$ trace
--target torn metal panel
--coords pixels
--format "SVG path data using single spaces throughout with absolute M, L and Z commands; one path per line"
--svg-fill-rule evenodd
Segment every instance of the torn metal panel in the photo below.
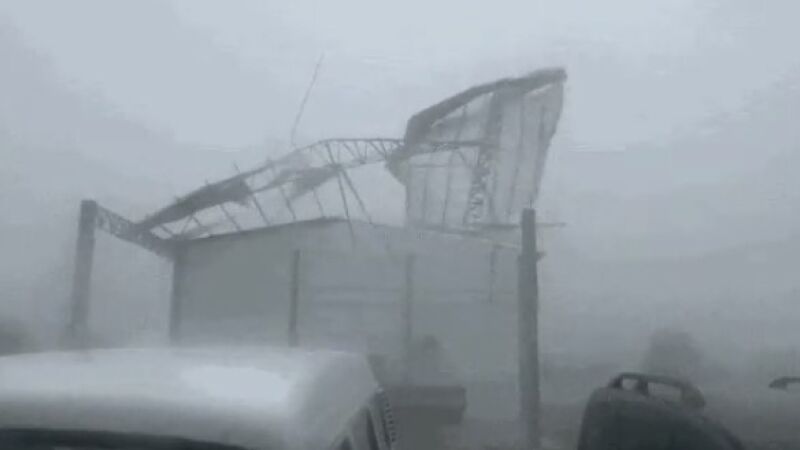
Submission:
M 446 125 L 443 121 L 455 111 L 463 107 L 484 95 L 489 94 L 505 89 L 515 90 L 523 94 L 555 84 L 562 83 L 566 80 L 566 71 L 561 68 L 550 68 L 536 71 L 526 76 L 518 78 L 507 78 L 473 87 L 438 103 L 416 114 L 410 118 L 407 124 L 404 140 L 412 145 L 429 138 L 437 124 Z
M 182 219 L 207 208 L 228 202 L 245 203 L 251 195 L 251 191 L 245 180 L 247 175 L 243 174 L 225 180 L 204 186 L 180 199 L 168 207 L 164 208 L 149 216 L 138 224 L 141 229 L 148 230 L 155 227 Z
M 406 216 L 410 224 L 421 227 L 481 229 L 488 224 L 514 224 L 523 208 L 531 206 L 537 195 L 551 139 L 555 132 L 562 106 L 563 86 L 566 75 L 562 69 L 545 69 L 517 79 L 505 79 L 474 87 L 423 110 L 409 120 L 406 132 L 406 146 L 393 157 L 403 160 L 392 167 L 392 172 L 407 188 L 407 205 Z M 461 146 L 457 151 L 446 156 L 422 157 L 421 153 L 430 154 L 423 149 L 432 141 L 474 142 L 475 146 Z

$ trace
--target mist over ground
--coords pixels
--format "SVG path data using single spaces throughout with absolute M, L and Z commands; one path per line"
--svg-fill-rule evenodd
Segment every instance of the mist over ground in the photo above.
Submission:
M 794 20 L 800 8 L 795 2 L 698 1 L 613 1 L 591 6 L 578 1 L 473 3 L 453 0 L 380 5 L 369 2 L 290 2 L 135 1 L 0 1 L 0 228 L 0 305 L 3 317 L 23 323 L 43 342 L 54 340 L 63 324 L 71 270 L 78 200 L 89 197 L 135 219 L 206 181 L 233 174 L 233 162 L 243 167 L 286 151 L 293 120 L 316 61 L 324 54 L 320 77 L 300 125 L 299 142 L 334 136 L 400 136 L 406 119 L 417 110 L 473 84 L 554 64 L 568 69 L 565 114 L 552 148 L 539 206 L 541 220 L 566 223 L 566 227 L 543 229 L 542 298 L 543 350 L 568 362 L 637 364 L 653 331 L 673 327 L 689 331 L 708 355 L 735 366 L 763 352 L 791 352 L 798 337 L 796 298 L 800 288 L 794 263 L 800 247 L 800 215 L 794 207 L 800 195 L 798 129 L 793 119 L 799 102 L 800 57 L 784 47 L 798 38 Z M 400 197 L 372 207 L 377 217 L 397 218 L 403 202 Z M 102 321 L 124 325 L 125 315 L 108 308 Z

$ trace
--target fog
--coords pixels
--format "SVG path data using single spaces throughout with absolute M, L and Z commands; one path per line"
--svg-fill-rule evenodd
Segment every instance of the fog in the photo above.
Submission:
M 243 167 L 287 151 L 293 122 L 317 60 L 323 57 L 320 74 L 299 126 L 299 143 L 335 136 L 401 136 L 407 117 L 431 103 L 474 84 L 547 66 L 564 66 L 569 74 L 563 117 L 552 146 L 538 207 L 541 220 L 567 224 L 541 231 L 543 351 L 586 363 L 637 361 L 650 334 L 662 328 L 683 328 L 716 358 L 735 365 L 760 352 L 792 350 L 797 337 L 795 298 L 800 289 L 794 262 L 800 246 L 800 215 L 794 207 L 800 195 L 798 137 L 794 116 L 799 99 L 800 56 L 787 47 L 798 38 L 794 21 L 800 6 L 787 0 L 760 4 L 739 0 L 578 1 L 406 2 L 388 4 L 351 0 L 337 2 L 185 1 L 1 1 L 0 11 L 0 297 L 3 317 L 25 324 L 41 340 L 52 339 L 64 324 L 79 199 L 90 198 L 136 219 L 205 182 L 233 174 L 233 163 Z M 396 218 L 403 199 L 390 199 L 375 214 Z

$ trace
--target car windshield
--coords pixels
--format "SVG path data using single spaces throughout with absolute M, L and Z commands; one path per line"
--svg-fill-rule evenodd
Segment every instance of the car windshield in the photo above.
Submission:
M 111 449 L 124 450 L 244 450 L 234 446 L 170 437 L 133 434 L 83 431 L 58 431 L 42 429 L 30 429 L 18 430 L 0 430 L 0 449 L 5 450 L 107 450 Z

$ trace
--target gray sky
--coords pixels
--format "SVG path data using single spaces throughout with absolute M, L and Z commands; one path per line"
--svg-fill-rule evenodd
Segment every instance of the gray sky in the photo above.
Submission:
M 302 131 L 312 137 L 345 134 L 398 134 L 408 114 L 444 94 L 488 78 L 524 72 L 543 65 L 565 64 L 571 72 L 570 93 L 565 128 L 573 146 L 591 150 L 617 150 L 661 140 L 710 116 L 737 108 L 760 90 L 792 74 L 800 58 L 781 48 L 794 31 L 790 20 L 800 7 L 786 0 L 757 5 L 743 1 L 656 0 L 566 1 L 411 1 L 389 4 L 365 1 L 218 1 L 198 0 L 107 2 L 102 0 L 44 1 L 6 1 L 2 8 L 32 45 L 52 58 L 59 72 L 76 88 L 104 95 L 121 111 L 169 133 L 182 142 L 224 147 L 259 144 L 265 138 L 284 138 L 315 62 L 323 53 L 327 58 Z

